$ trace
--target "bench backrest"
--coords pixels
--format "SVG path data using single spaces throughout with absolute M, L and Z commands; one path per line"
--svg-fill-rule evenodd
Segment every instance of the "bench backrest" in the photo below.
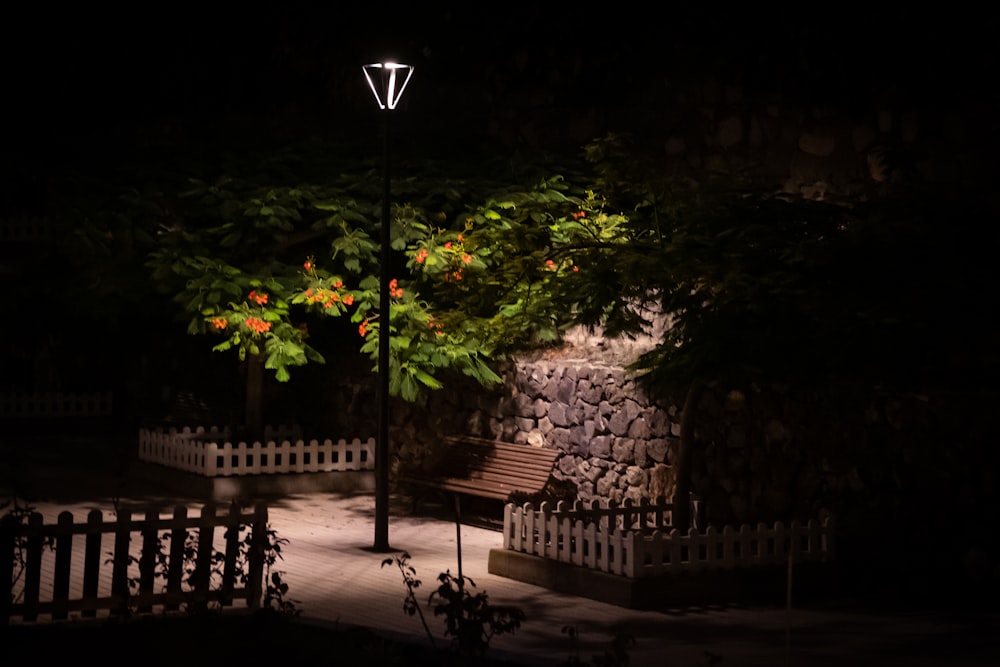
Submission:
M 483 497 L 507 500 L 513 493 L 534 494 L 542 492 L 549 480 L 559 452 L 555 450 L 472 437 L 453 436 L 445 439 L 450 448 L 441 469 L 432 484 L 443 489 Z

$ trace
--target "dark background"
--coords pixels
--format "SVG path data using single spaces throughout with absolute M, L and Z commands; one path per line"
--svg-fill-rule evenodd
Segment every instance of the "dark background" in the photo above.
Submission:
M 804 109 L 829 109 L 870 122 L 876 110 L 960 110 L 964 133 L 982 154 L 982 191 L 992 197 L 998 113 L 996 18 L 949 4 L 898 9 L 750 5 L 735 10 L 715 4 L 639 3 L 545 3 L 544 8 L 508 3 L 487 9 L 482 4 L 429 2 L 397 6 L 380 3 L 283 3 L 280 8 L 224 3 L 151 3 L 105 7 L 48 3 L 6 5 L 0 13 L 0 217 L 44 217 L 52 200 L 76 195 L 81 173 L 111 192 L 129 180 L 129 170 L 162 166 L 178 155 L 194 156 L 232 149 L 260 152 L 318 137 L 326 148 L 376 158 L 380 150 L 378 114 L 362 76 L 361 64 L 394 57 L 417 67 L 401 111 L 393 150 L 409 157 L 463 156 L 534 151 L 579 152 L 584 141 L 609 131 L 630 132 L 651 156 L 661 155 L 676 99 L 709 80 L 739 87 L 746 99 Z M 154 356 L 145 337 L 134 336 L 129 348 L 112 348 L 95 332 L 92 339 L 60 319 L 60 288 L 75 278 L 65 266 L 23 266 L 19 247 L 0 260 L 1 276 L 28 286 L 41 274 L 54 289 L 26 288 L 23 304 L 51 312 L 50 321 L 34 316 L 16 340 L 41 340 L 51 331 L 68 332 L 67 356 L 79 349 L 127 360 L 121 375 L 131 380 L 139 360 Z M 544 114 L 547 119 L 592 119 L 589 134 L 543 133 L 530 142 L 517 128 Z M 111 298 L 89 306 L 91 321 L 115 316 L 126 335 L 141 305 Z M 960 406 L 987 426 L 995 404 L 991 395 Z M 996 220 L 983 220 L 984 235 L 968 240 L 991 249 Z M 194 367 L 180 348 L 155 350 L 156 356 Z M 930 302 L 927 309 L 947 320 L 952 305 Z M 977 525 L 980 516 L 968 507 L 952 517 Z M 987 469 L 995 456 L 970 461 Z M 971 294 L 988 303 L 996 294 Z M 920 502 L 942 490 L 919 493 Z M 984 427 L 981 442 L 994 440 Z
M 152 133 L 200 141 L 231 135 L 254 141 L 306 132 L 357 138 L 357 123 L 371 122 L 372 101 L 360 76 L 362 63 L 394 57 L 418 67 L 404 104 L 430 146 L 461 142 L 455 137 L 483 137 L 491 113 L 544 106 L 570 111 L 592 106 L 600 109 L 601 129 L 625 130 L 655 138 L 665 92 L 696 79 L 713 77 L 741 84 L 748 95 L 775 95 L 805 103 L 863 107 L 878 99 L 913 106 L 996 104 L 994 19 L 955 11 L 826 8 L 823 14 L 797 6 L 727 8 L 683 3 L 615 3 L 608 8 L 574 3 L 507 3 L 488 9 L 481 3 L 341 3 L 292 3 L 270 8 L 225 3 L 120 5 L 112 8 L 46 3 L 4 8 L 0 26 L 5 150 L 67 152 L 69 140 L 93 139 L 98 146 L 136 142 L 136 135 Z

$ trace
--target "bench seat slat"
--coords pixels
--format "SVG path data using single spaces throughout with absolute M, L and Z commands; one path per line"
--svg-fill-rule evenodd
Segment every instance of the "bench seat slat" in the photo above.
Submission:
M 539 476 L 513 476 L 494 472 L 487 470 L 476 470 L 468 473 L 459 477 L 448 477 L 442 479 L 449 480 L 457 479 L 470 480 L 474 480 L 486 483 L 517 487 L 521 490 L 530 492 L 541 489 L 548 480 L 548 476 L 543 477 Z
M 464 494 L 493 499 L 506 500 L 514 493 L 536 494 L 544 490 L 550 478 L 559 453 L 555 450 L 477 438 L 452 436 L 445 439 L 449 449 L 438 472 L 415 477 L 403 477 L 402 481 L 455 493 Z
M 453 466 L 447 466 L 442 469 L 447 474 L 451 472 L 460 475 L 467 471 L 483 470 L 502 471 L 517 476 L 543 477 L 547 479 L 553 465 L 541 465 L 525 463 L 514 461 L 473 461 L 465 465 L 457 464 Z

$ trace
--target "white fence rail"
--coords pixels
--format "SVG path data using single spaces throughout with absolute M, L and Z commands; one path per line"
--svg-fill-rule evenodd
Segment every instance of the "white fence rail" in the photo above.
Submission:
M 511 550 L 631 578 L 649 577 L 671 573 L 787 563 L 789 556 L 796 562 L 808 561 L 825 562 L 833 557 L 833 521 L 828 518 L 822 521 L 812 520 L 805 524 L 794 521 L 789 524 L 727 526 L 720 530 L 710 526 L 702 532 L 693 527 L 685 534 L 668 526 L 671 506 L 663 503 L 631 505 L 627 502 L 620 507 L 595 502 L 589 509 L 578 503 L 572 506 L 561 502 L 554 508 L 543 502 L 536 511 L 530 502 L 519 507 L 511 503 L 505 507 L 503 547 Z
M 346 441 L 318 440 L 274 440 L 233 443 L 225 440 L 226 432 L 218 429 L 206 430 L 200 427 L 193 431 L 188 428 L 167 430 L 139 429 L 139 460 L 211 477 L 245 475 L 373 470 L 375 439 Z
M 0 418 L 9 419 L 31 419 L 65 417 L 104 417 L 112 415 L 113 402 L 111 392 L 83 393 L 37 392 L 0 393 Z

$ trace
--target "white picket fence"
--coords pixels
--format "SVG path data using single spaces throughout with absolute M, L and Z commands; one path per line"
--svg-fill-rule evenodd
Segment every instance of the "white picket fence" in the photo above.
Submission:
M 228 431 L 224 429 L 199 427 L 193 430 L 187 427 L 179 430 L 139 429 L 139 461 L 157 464 L 209 477 L 282 473 L 299 473 L 374 470 L 374 439 L 345 441 L 289 439 L 274 438 L 274 434 L 281 434 L 282 426 L 265 433 L 265 441 L 231 443 L 227 439 Z
M 0 419 L 38 419 L 64 417 L 106 417 L 112 415 L 113 401 L 111 392 L 76 393 L 48 392 L 9 392 L 0 394 Z
M 47 241 L 52 238 L 49 222 L 42 218 L 1 218 L 0 223 L 0 241 L 9 242 L 28 242 Z
M 701 532 L 693 526 L 686 534 L 669 527 L 670 505 L 663 503 L 633 505 L 627 501 L 620 506 L 595 500 L 589 508 L 580 502 L 571 505 L 562 501 L 555 507 L 543 502 L 536 511 L 530 502 L 519 507 L 511 503 L 505 507 L 503 548 L 630 578 L 651 577 L 671 573 L 780 564 L 787 563 L 790 556 L 794 562 L 826 562 L 833 558 L 833 521 L 829 518 L 819 521 L 814 519 L 805 524 L 793 521 L 789 524 L 727 526 L 720 530 L 710 526 Z

